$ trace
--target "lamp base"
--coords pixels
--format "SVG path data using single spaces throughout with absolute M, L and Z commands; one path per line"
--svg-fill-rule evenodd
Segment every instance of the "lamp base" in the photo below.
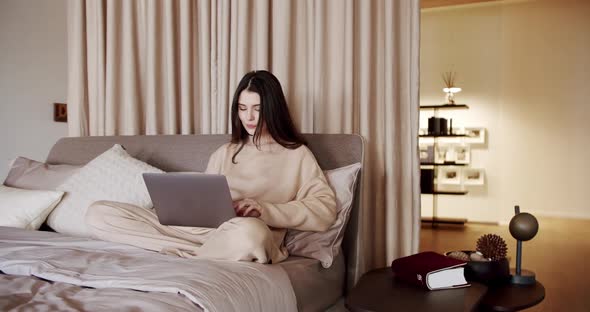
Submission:
M 511 269 L 510 271 L 511 275 L 510 283 L 512 284 L 521 285 L 534 285 L 536 282 L 536 277 L 534 272 L 526 270 L 521 270 L 521 274 L 517 276 L 515 269 Z

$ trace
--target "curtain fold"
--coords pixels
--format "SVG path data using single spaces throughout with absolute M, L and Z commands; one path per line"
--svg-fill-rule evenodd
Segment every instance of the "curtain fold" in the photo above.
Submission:
M 419 1 L 299 0 L 141 0 L 129 1 L 107 0 L 69 0 L 68 15 L 69 77 L 68 81 L 69 129 L 70 136 L 152 134 L 205 134 L 230 132 L 230 103 L 238 81 L 245 72 L 255 69 L 269 69 L 281 80 L 295 123 L 303 133 L 359 133 L 366 139 L 363 191 L 362 238 L 358 244 L 365 249 L 358 265 L 367 269 L 386 265 L 395 258 L 418 251 L 420 222 L 418 140 L 419 36 Z

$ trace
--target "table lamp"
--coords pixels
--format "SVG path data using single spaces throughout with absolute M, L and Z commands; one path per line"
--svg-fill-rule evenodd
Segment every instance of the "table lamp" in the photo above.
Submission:
M 539 226 L 537 219 L 530 213 L 520 213 L 520 208 L 517 204 L 515 207 L 515 215 L 511 220 L 509 226 L 509 230 L 511 234 L 517 241 L 516 269 L 515 271 L 511 270 L 511 281 L 512 284 L 523 285 L 534 285 L 536 282 L 535 273 L 531 271 L 521 269 L 522 251 L 522 241 L 527 241 L 533 238 L 537 234 Z

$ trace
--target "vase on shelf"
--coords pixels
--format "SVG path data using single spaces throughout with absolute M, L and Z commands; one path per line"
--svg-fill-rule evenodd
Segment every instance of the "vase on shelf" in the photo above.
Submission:
M 462 89 L 458 87 L 450 87 L 448 88 L 443 88 L 443 92 L 445 92 L 445 104 L 450 105 L 456 104 L 455 103 L 455 98 L 454 94 L 460 92 Z

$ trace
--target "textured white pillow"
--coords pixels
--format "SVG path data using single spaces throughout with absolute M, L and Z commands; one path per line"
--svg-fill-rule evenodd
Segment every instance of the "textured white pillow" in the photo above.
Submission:
M 89 237 L 90 234 L 85 222 L 85 215 L 88 207 L 93 203 L 100 200 L 106 200 L 127 203 L 148 209 L 153 206 L 142 177 L 142 173 L 148 172 L 159 173 L 164 171 L 147 164 L 130 156 L 121 145 L 117 144 L 91 161 L 71 176 L 61 185 L 56 188 L 66 192 L 63 200 L 48 217 L 48 225 L 56 231 L 62 233 L 79 236 Z
M 334 224 L 327 230 L 323 232 L 300 231 L 289 229 L 285 238 L 285 244 L 289 254 L 293 255 L 306 257 L 320 260 L 322 264 L 325 268 L 329 268 L 340 251 L 341 244 L 344 237 L 344 233 L 353 205 L 356 183 L 359 171 L 362 166 L 359 162 L 358 163 L 331 170 L 324 171 L 327 180 L 334 192 L 336 197 L 337 211 L 337 218 Z
M 50 212 L 60 201 L 64 193 L 60 191 L 30 190 L 9 187 L 0 185 L 0 226 L 5 226 L 21 228 L 29 230 L 37 230 L 45 220 Z

